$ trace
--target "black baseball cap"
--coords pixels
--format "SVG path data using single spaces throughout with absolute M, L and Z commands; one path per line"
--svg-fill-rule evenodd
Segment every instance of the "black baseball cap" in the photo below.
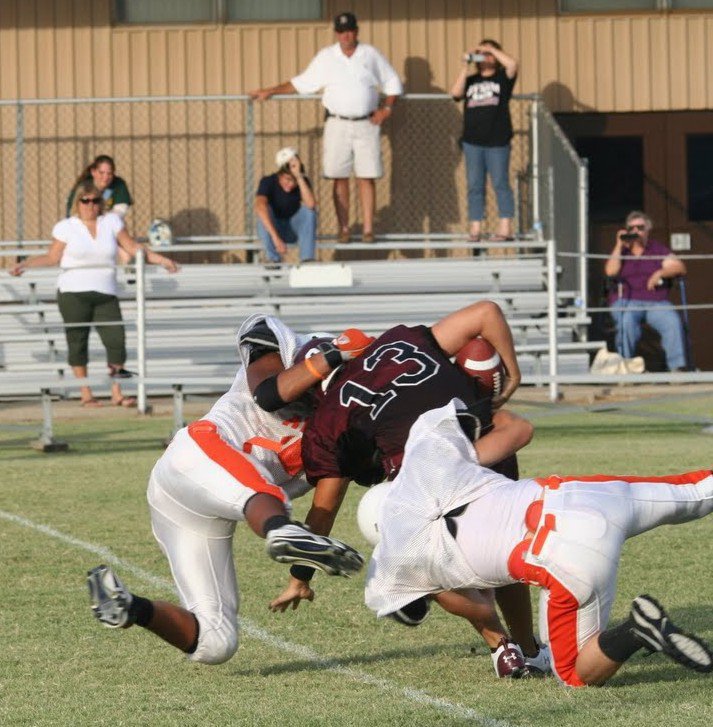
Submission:
M 344 12 L 337 15 L 334 20 L 334 28 L 335 32 L 340 32 L 353 30 L 357 30 L 357 17 L 352 13 L 348 12 Z

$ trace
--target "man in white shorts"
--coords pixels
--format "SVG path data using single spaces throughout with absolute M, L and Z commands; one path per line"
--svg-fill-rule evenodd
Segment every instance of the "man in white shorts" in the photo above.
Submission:
M 446 406 L 423 413 L 411 430 L 401 471 L 385 494 L 375 522 L 381 537 L 369 565 L 365 594 L 366 604 L 382 618 L 403 609 L 424 610 L 432 596 L 447 589 L 487 589 L 522 580 L 541 587 L 540 636 L 551 647 L 553 671 L 563 683 L 574 686 L 603 684 L 640 648 L 662 652 L 683 665 L 701 672 L 713 672 L 713 654 L 702 640 L 675 627 L 662 607 L 651 596 L 640 596 L 633 600 L 629 617 L 621 625 L 606 629 L 615 591 L 617 569 L 624 540 L 661 525 L 682 523 L 706 516 L 713 511 L 713 473 L 710 469 L 663 477 L 622 477 L 618 476 L 558 477 L 513 482 L 479 465 L 472 442 L 465 435 L 458 418 L 456 398 Z
M 372 46 L 358 41 L 357 19 L 352 13 L 344 12 L 336 16 L 333 24 L 338 42 L 323 49 L 313 58 L 305 71 L 286 82 L 267 88 L 253 91 L 249 94 L 256 100 L 265 100 L 276 94 L 309 94 L 324 90 L 322 101 L 326 111 L 326 119 L 323 141 L 323 175 L 334 180 L 333 197 L 339 229 L 338 242 L 348 242 L 350 238 L 349 215 L 350 204 L 349 179 L 353 171 L 358 181 L 363 223 L 363 241 L 374 242 L 375 180 L 383 175 L 380 146 L 380 126 L 390 116 L 397 97 L 403 93 L 402 84 L 396 72 L 384 57 Z M 385 98 L 380 107 L 379 90 L 383 91 Z
M 239 595 L 231 545 L 236 523 L 244 520 L 258 536 L 266 538 L 268 555 L 277 561 L 315 567 L 331 575 L 351 575 L 360 569 L 364 561 L 355 550 L 335 539 L 314 534 L 289 518 L 290 500 L 305 493 L 310 488 L 302 476 L 301 439 L 308 410 L 298 401 L 291 407 L 285 404 L 357 353 L 323 341 L 309 361 L 292 367 L 295 354 L 314 336 L 298 336 L 276 318 L 255 315 L 246 320 L 237 333 L 242 364 L 229 391 L 219 399 L 206 416 L 179 431 L 152 470 L 147 493 L 153 532 L 169 561 L 182 605 L 146 599 L 129 592 L 109 567 L 101 565 L 87 573 L 93 613 L 106 626 L 112 628 L 143 626 L 185 653 L 191 660 L 211 664 L 226 662 L 237 650 Z

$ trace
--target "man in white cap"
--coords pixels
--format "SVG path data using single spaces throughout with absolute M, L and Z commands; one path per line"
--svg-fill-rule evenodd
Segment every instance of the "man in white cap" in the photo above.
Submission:
M 291 147 L 284 147 L 277 152 L 275 159 L 277 172 L 261 178 L 256 195 L 255 210 L 257 218 L 257 233 L 263 244 L 268 261 L 272 263 L 280 263 L 287 250 L 287 244 L 299 243 L 300 262 L 314 261 L 316 252 L 316 233 L 317 223 L 316 200 L 297 150 Z
M 334 179 L 333 196 L 339 229 L 338 242 L 348 242 L 350 237 L 349 214 L 350 203 L 349 180 L 353 170 L 358 181 L 363 222 L 363 241 L 374 242 L 375 180 L 383 175 L 380 147 L 380 126 L 390 116 L 397 97 L 403 93 L 402 84 L 396 72 L 386 59 L 372 46 L 358 41 L 357 18 L 351 12 L 341 12 L 335 18 L 333 23 L 338 42 L 323 49 L 313 59 L 305 71 L 290 80 L 271 87 L 253 91 L 249 94 L 256 100 L 265 100 L 276 94 L 308 94 L 324 90 L 322 101 L 326 111 L 326 120 L 323 141 L 323 172 L 325 177 Z M 385 97 L 381 105 L 379 99 L 380 89 Z

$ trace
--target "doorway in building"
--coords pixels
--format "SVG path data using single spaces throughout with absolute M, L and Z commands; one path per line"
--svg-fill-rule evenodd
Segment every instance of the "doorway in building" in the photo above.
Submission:
M 588 160 L 589 174 L 590 252 L 608 254 L 613 247 L 615 235 L 629 210 L 644 210 L 655 221 L 652 235 L 681 255 L 713 254 L 713 112 L 654 112 L 617 114 L 558 114 L 557 119 L 579 154 Z M 713 371 L 713 338 L 710 334 L 711 310 L 688 310 L 688 323 L 693 363 L 700 369 Z M 688 273 L 685 280 L 685 293 L 689 304 L 713 303 L 713 260 L 687 260 Z M 604 285 L 603 260 L 593 259 L 589 265 L 590 306 L 602 303 Z M 599 316 L 593 326 L 592 336 L 599 337 L 607 332 L 608 316 Z M 680 304 L 681 290 L 673 290 L 672 301 Z M 654 368 L 660 363 L 652 358 Z

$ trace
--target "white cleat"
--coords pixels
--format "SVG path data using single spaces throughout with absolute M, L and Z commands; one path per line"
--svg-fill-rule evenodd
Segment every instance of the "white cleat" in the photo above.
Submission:
M 539 648 L 538 654 L 534 656 L 529 656 L 525 655 L 525 663 L 530 673 L 534 676 L 552 674 L 552 659 L 551 652 L 548 645 L 544 644 L 538 644 Z
M 88 571 L 87 576 L 91 605 L 91 609 L 97 619 L 108 628 L 121 628 L 132 624 L 129 611 L 133 599 L 131 594 L 109 566 L 101 565 Z

